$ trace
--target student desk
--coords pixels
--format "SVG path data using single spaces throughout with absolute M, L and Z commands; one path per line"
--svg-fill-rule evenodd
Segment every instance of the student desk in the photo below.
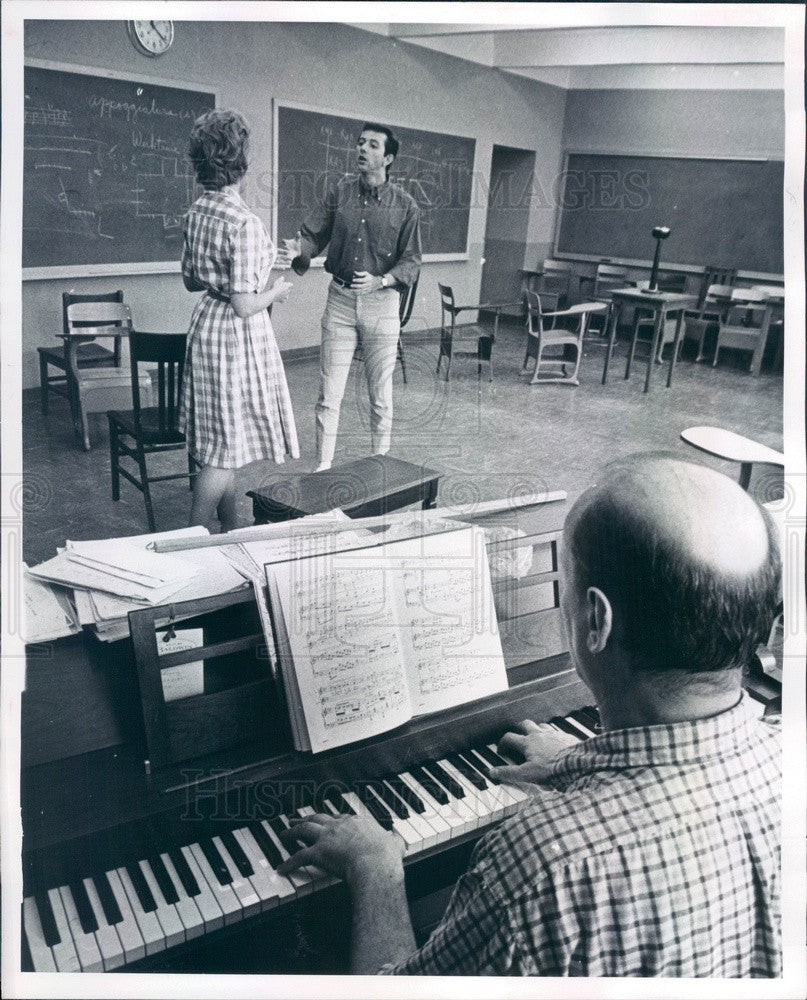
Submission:
M 420 501 L 424 509 L 436 506 L 439 472 L 384 455 L 376 455 L 320 472 L 299 475 L 278 480 L 269 486 L 247 493 L 252 499 L 255 524 L 283 521 L 338 508 L 353 517 L 376 516 Z
M 606 384 L 609 366 L 621 312 L 626 305 L 652 312 L 654 322 L 653 334 L 650 351 L 648 356 L 644 392 L 648 392 L 656 352 L 665 321 L 670 314 L 678 314 L 675 337 L 669 367 L 666 385 L 670 388 L 683 322 L 684 310 L 696 307 L 698 299 L 698 295 L 628 288 L 614 290 L 609 293 L 613 301 L 608 346 L 606 351 L 602 379 L 602 384 Z M 630 377 L 631 356 L 629 353 L 625 374 L 626 379 Z

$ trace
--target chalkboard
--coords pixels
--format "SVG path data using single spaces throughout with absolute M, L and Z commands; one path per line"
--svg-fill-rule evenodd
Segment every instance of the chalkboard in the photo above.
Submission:
M 475 139 L 401 127 L 392 122 L 385 122 L 400 140 L 400 150 L 391 167 L 390 179 L 403 187 L 415 198 L 421 209 L 421 235 L 424 255 L 466 256 L 475 149 Z M 277 160 L 277 197 L 276 230 L 279 238 L 294 236 L 304 218 L 331 183 L 354 172 L 356 143 L 365 119 L 345 117 L 278 104 L 276 136 Z
M 182 216 L 199 193 L 187 154 L 191 124 L 200 113 L 215 106 L 215 94 L 153 83 L 27 65 L 24 71 L 24 121 L 23 268 L 64 268 L 68 274 L 83 266 L 102 274 L 105 267 L 120 273 L 120 265 L 178 261 L 181 253 Z
M 642 262 L 652 257 L 656 244 L 650 233 L 654 226 L 670 226 L 671 234 L 662 245 L 662 263 L 714 266 L 775 275 L 783 273 L 783 162 L 578 153 L 568 155 L 562 186 L 561 212 L 556 241 L 555 253 Z

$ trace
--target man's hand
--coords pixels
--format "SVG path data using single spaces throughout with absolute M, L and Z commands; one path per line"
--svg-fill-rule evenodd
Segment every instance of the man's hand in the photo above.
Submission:
M 300 233 L 293 239 L 283 239 L 284 246 L 279 249 L 275 265 L 277 268 L 286 269 L 290 267 L 293 260 L 300 255 L 302 251 Z
M 286 301 L 293 286 L 291 282 L 287 281 L 285 278 L 279 277 L 273 283 L 271 287 L 272 299 L 272 303 L 280 303 Z
M 373 821 L 363 817 L 345 816 L 336 817 L 317 812 L 305 818 L 292 820 L 292 827 L 281 836 L 290 851 L 297 848 L 295 841 L 302 841 L 306 846 L 295 853 L 277 869 L 280 874 L 286 874 L 306 865 L 315 865 L 341 878 L 352 888 L 369 879 L 387 881 L 402 875 L 402 859 L 405 848 L 404 840 L 395 833 L 385 831 Z
M 559 753 L 580 742 L 574 737 L 564 733 L 547 723 L 537 724 L 531 720 L 526 720 L 519 724 L 520 732 L 507 732 L 498 743 L 498 750 L 514 757 L 523 757 L 525 761 L 521 764 L 497 768 L 493 771 L 500 780 L 512 782 L 541 782 L 548 778 L 553 764 Z
M 363 294 L 377 290 L 382 287 L 380 276 L 375 276 L 365 271 L 358 271 L 354 273 L 352 282 L 350 287 L 359 294 Z

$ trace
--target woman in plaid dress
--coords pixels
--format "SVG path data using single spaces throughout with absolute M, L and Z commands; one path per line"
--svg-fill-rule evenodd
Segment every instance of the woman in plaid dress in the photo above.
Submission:
M 183 282 L 189 291 L 205 291 L 192 313 L 183 379 L 179 427 L 185 433 L 189 452 L 201 467 L 194 484 L 190 525 L 207 524 L 216 512 L 223 532 L 236 526 L 234 470 L 254 461 L 269 458 L 282 463 L 286 455 L 299 457 L 295 423 L 280 354 L 266 307 L 286 299 L 292 286 L 283 277 L 268 285 L 276 253 L 259 218 L 250 211 L 238 192 L 247 168 L 246 152 L 249 130 L 239 113 L 216 109 L 199 117 L 192 128 L 190 154 L 198 181 L 206 191 L 192 206 L 186 218 L 182 263 Z

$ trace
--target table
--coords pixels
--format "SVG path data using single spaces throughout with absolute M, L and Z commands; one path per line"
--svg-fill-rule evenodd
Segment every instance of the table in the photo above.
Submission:
M 648 310 L 653 314 L 654 326 L 650 352 L 648 358 L 644 392 L 649 392 L 651 375 L 659 341 L 666 318 L 671 314 L 678 313 L 675 336 L 669 367 L 666 385 L 670 387 L 683 324 L 683 311 L 697 305 L 698 295 L 632 288 L 614 289 L 609 293 L 613 302 L 608 345 L 606 352 L 602 380 L 602 384 L 606 384 L 611 354 L 615 340 L 620 316 L 625 305 Z M 625 379 L 629 378 L 632 357 L 630 353 L 626 364 Z
M 325 471 L 298 475 L 279 480 L 265 487 L 247 493 L 252 499 L 255 525 L 288 520 L 338 508 L 352 517 L 376 516 L 420 501 L 424 510 L 436 506 L 439 472 L 385 455 L 376 455 L 348 463 Z

